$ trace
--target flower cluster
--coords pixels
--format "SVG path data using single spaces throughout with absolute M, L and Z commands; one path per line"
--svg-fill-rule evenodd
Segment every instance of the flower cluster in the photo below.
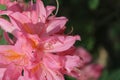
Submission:
M 85 49 L 81 47 L 77 48 L 73 46 L 76 40 L 80 40 L 80 38 L 78 35 L 72 36 L 73 35 L 64 34 L 65 26 L 65 25 L 68 20 L 64 17 L 55 17 L 57 16 L 51 13 L 55 10 L 55 6 L 46 6 L 46 8 L 41 0 L 36 0 L 36 3 L 33 3 L 32 1 L 27 4 L 19 0 L 15 1 L 5 0 L 0 0 L 0 4 L 5 5 L 6 5 L 6 10 L 0 10 L 0 26 L 4 31 L 4 37 L 5 39 L 8 43 L 8 45 L 0 45 L 0 80 L 65 80 L 63 75 L 68 75 L 74 77 L 78 80 L 90 80 L 88 79 L 96 80 L 100 75 L 101 69 L 102 71 L 102 66 L 96 64 L 92 64 L 88 65 L 89 62 L 90 64 L 91 58 L 90 54 L 85 50 Z M 3 18 L 4 15 L 6 15 L 10 18 L 7 19 Z M 13 37 L 9 36 L 9 34 L 13 35 Z

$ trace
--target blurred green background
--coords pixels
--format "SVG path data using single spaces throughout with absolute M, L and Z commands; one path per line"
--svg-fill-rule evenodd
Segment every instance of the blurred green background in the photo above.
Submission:
M 72 29 L 73 27 L 73 31 L 71 34 L 73 35 L 78 34 L 80 35 L 82 40 L 80 42 L 76 42 L 76 46 L 82 46 L 88 50 L 91 54 L 93 57 L 93 62 L 94 62 L 100 58 L 100 59 L 100 60 L 104 59 L 102 63 L 104 64 L 105 68 L 102 73 L 100 80 L 120 80 L 120 58 L 120 0 L 59 0 L 60 7 L 57 16 L 66 16 L 69 20 L 67 23 L 67 28 L 66 33 L 69 33 Z M 56 3 L 55 0 L 42 0 L 46 3 L 45 4 L 55 5 L 56 7 Z M 4 44 L 5 42 L 0 33 L 0 40 L 1 38 L 0 44 Z M 102 52 L 103 49 L 104 51 L 104 55 L 102 55 L 102 57 L 107 56 L 106 59 L 100 57 L 100 55 Z M 66 80 L 76 80 L 69 77 L 66 77 Z M 1 31 L 0 31 L 1 34 L 3 32 Z M 25 0 L 27 1 L 29 0 Z M 3 7 L 4 9 L 4 6 Z

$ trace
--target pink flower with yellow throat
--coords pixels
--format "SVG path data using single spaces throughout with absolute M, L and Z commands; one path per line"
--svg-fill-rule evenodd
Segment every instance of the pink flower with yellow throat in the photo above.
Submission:
M 2 69 L 6 69 L 3 75 L 2 79 L 5 80 L 11 80 L 9 79 L 15 80 L 19 79 L 39 80 L 47 80 L 45 79 L 54 80 L 64 80 L 63 75 L 60 70 L 63 66 L 62 67 L 62 62 L 59 57 L 58 55 L 52 54 L 59 52 L 64 51 L 70 48 L 75 42 L 75 41 L 80 39 L 79 36 L 70 36 L 61 34 L 57 34 L 66 27 L 64 26 L 67 20 L 65 17 L 61 17 L 49 16 L 53 10 L 54 7 L 48 6 L 45 8 L 41 0 L 37 0 L 36 8 L 29 11 L 17 12 L 18 11 L 14 12 L 7 13 L 8 11 L 5 12 L 5 11 L 0 14 L 3 15 L 4 13 L 9 16 L 10 22 L 9 21 L 2 18 L 0 18 L 0 24 L 1 28 L 5 31 L 5 37 L 9 44 L 13 44 L 11 45 L 1 45 L 0 48 L 0 55 L 1 59 L 0 64 L 2 65 L 1 68 Z M 8 35 L 8 33 L 11 33 L 16 39 L 15 41 L 11 39 Z M 50 64 L 49 64 L 50 62 L 55 65 L 54 66 Z M 14 70 L 13 74 L 9 73 Z

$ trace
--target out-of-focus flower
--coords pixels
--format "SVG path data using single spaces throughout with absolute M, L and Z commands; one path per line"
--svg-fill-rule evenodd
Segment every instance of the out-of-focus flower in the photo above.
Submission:
M 16 12 L 21 12 L 30 8 L 32 4 L 30 3 L 25 3 L 24 0 L 12 0 L 14 1 L 8 0 L 0 0 L 0 5 L 2 5 L 6 6 L 6 9 L 9 13 L 9 11 Z M 5 11 L 0 11 L 3 12 Z
M 0 0 L 0 4 L 8 5 L 6 4 L 10 3 L 10 0 Z
M 103 66 L 99 64 L 92 64 L 85 66 L 81 71 L 82 75 L 80 76 L 82 76 L 86 79 L 84 80 L 98 80 L 100 76 L 103 69 Z M 81 79 L 82 78 L 78 79 L 81 80 Z
M 99 78 L 103 68 L 103 66 L 99 64 L 90 64 L 91 62 L 91 57 L 88 51 L 87 51 L 82 47 L 77 48 L 73 47 L 71 47 L 71 48 L 65 51 L 58 53 L 61 57 L 62 56 L 64 64 L 64 67 L 62 72 L 67 75 L 74 77 L 78 80 L 92 80 L 90 79 L 94 80 L 97 80 Z

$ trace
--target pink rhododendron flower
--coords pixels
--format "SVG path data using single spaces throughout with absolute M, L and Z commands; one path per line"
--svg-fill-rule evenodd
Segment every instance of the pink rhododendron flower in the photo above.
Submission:
M 13 0 L 15 1 L 7 0 L 0 0 L 0 4 L 6 6 L 7 12 L 11 11 L 14 12 L 22 12 L 22 11 L 27 9 L 25 8 L 29 8 L 30 7 L 26 5 L 23 0 Z M 0 11 L 3 12 L 5 11 Z M 30 6 L 30 3 L 29 4 Z
M 87 65 L 84 69 L 82 69 L 83 76 L 84 74 L 86 78 L 86 80 L 90 80 L 90 79 L 94 80 L 98 80 L 98 78 L 99 78 L 101 73 L 103 69 L 103 66 L 99 64 L 89 64 L 91 65 Z M 90 73 L 89 74 L 89 72 L 90 72 Z
M 0 26 L 4 31 L 4 36 L 6 40 L 10 44 L 6 45 L 0 45 L 0 71 L 1 69 L 0 75 L 1 73 L 0 79 L 3 80 L 64 80 L 64 74 L 74 77 L 79 80 L 85 80 L 84 74 L 89 76 L 86 79 L 92 78 L 90 77 L 97 79 L 99 76 L 101 71 L 101 67 L 96 67 L 95 65 L 96 69 L 94 70 L 90 70 L 93 68 L 85 67 L 91 60 L 91 57 L 87 51 L 83 48 L 82 47 L 76 48 L 73 46 L 76 40 L 80 40 L 80 37 L 77 35 L 73 36 L 64 34 L 65 25 L 67 21 L 68 20 L 64 17 L 57 17 L 54 15 L 50 15 L 55 8 L 54 6 L 46 6 L 46 8 L 41 0 L 36 0 L 36 4 L 27 3 L 30 5 L 27 7 L 25 7 L 24 3 L 20 3 L 16 1 L 12 2 L 8 1 L 10 2 L 7 3 L 2 0 L 0 2 L 6 5 L 8 10 L 0 11 L 0 15 L 7 15 L 9 18 L 9 20 L 3 19 L 5 18 L 0 17 Z M 92 75 L 90 75 L 86 74 L 90 71 L 92 71 L 92 72 Z M 9 34 L 13 34 L 13 38 L 10 37 Z M 20 5 L 24 5 L 23 7 Z M 10 73 L 13 72 L 13 74 Z
M 89 63 L 92 59 L 90 53 L 88 51 L 81 47 L 80 47 L 76 49 L 75 54 L 80 57 L 80 58 L 83 62 L 85 64 Z
M 42 79 L 42 78 L 41 79 L 40 77 L 40 73 L 39 71 L 43 70 L 43 75 L 41 72 L 41 77 L 44 77 L 43 78 L 43 79 L 44 80 L 47 75 L 50 75 L 51 76 L 51 80 L 64 80 L 62 79 L 61 78 L 61 77 L 57 76 L 57 75 L 55 77 L 52 75 L 58 74 L 60 74 L 62 77 L 63 78 L 63 75 L 59 72 L 60 68 L 62 67 L 61 62 L 59 59 L 59 56 L 55 56 L 51 54 L 48 53 L 44 54 L 43 54 L 44 52 L 37 50 L 35 50 L 35 46 L 31 41 L 30 39 L 34 38 L 32 37 L 33 38 L 29 37 L 29 38 L 24 36 L 24 35 L 20 34 L 18 39 L 15 45 L 14 46 L 12 45 L 4 45 L 0 46 L 1 50 L 0 48 L 0 64 L 8 65 L 5 67 L 7 68 L 4 74 L 3 79 L 4 80 L 10 80 L 10 79 L 14 80 L 18 79 L 21 75 L 22 74 L 22 70 L 25 71 L 29 72 L 29 76 L 30 74 L 32 79 L 33 77 L 33 80 L 37 80 Z M 50 64 L 46 64 L 49 63 L 49 61 L 57 65 L 53 66 Z M 11 74 L 11 71 L 14 71 L 14 74 Z M 51 70 L 54 69 L 55 71 Z M 26 75 L 25 72 L 24 74 Z M 38 76 L 36 76 L 37 74 Z M 37 77 L 39 76 L 39 78 Z M 60 78 L 56 78 L 58 77 Z M 26 45 L 27 44 L 29 45 Z M 15 69 L 17 70 L 14 70 Z
M 89 79 L 97 80 L 99 78 L 103 68 L 104 67 L 98 64 L 90 64 L 91 60 L 91 57 L 88 51 L 87 52 L 84 48 L 80 47 L 79 48 L 71 47 L 71 48 L 65 51 L 58 53 L 61 57 L 62 55 L 62 57 L 64 64 L 63 63 L 64 67 L 62 73 L 63 71 L 63 73 L 76 78 L 78 80 L 91 80 Z
M 8 3 L 11 3 L 10 0 L 0 0 L 0 4 L 4 5 L 8 5 Z

